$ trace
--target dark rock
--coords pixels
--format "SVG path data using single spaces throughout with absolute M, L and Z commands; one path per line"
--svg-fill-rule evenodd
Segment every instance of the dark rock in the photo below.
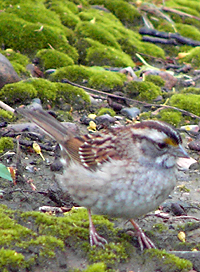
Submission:
M 1 88 L 6 84 L 17 82 L 19 82 L 21 80 L 17 73 L 15 71 L 12 65 L 8 59 L 3 55 L 0 52 L 0 88 Z

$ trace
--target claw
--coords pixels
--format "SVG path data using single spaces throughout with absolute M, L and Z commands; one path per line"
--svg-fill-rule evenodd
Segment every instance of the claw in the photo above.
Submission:
M 154 244 L 145 234 L 137 223 L 132 219 L 129 220 L 134 227 L 136 231 L 136 235 L 138 236 L 138 240 L 140 247 L 141 251 L 143 251 L 145 246 L 148 249 L 152 248 L 156 248 Z M 132 235 L 131 231 L 129 234 Z
M 89 229 L 90 245 L 93 246 L 95 245 L 98 246 L 102 247 L 104 250 L 105 246 L 103 245 L 107 244 L 107 240 L 102 237 L 98 234 L 94 225 L 92 221 L 91 214 L 90 210 L 88 210 L 89 218 Z

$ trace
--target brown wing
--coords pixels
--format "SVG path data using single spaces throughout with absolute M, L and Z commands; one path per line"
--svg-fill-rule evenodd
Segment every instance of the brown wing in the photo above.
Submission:
M 116 136 L 108 131 L 106 133 L 96 134 L 90 134 L 80 137 L 75 137 L 63 124 L 58 121 L 53 117 L 46 112 L 42 110 L 29 110 L 25 108 L 20 108 L 16 111 L 29 119 L 37 125 L 58 142 L 62 146 L 63 150 L 63 154 L 67 154 L 70 158 L 84 165 L 84 167 L 94 170 L 100 165 L 106 161 L 110 159 L 120 159 L 114 145 L 114 140 Z
M 115 148 L 114 139 L 114 135 L 112 135 L 107 132 L 105 135 L 104 133 L 98 134 L 89 134 L 82 137 L 85 141 L 79 148 L 79 155 L 82 163 L 85 167 L 94 169 L 110 159 L 119 159 L 119 156 Z

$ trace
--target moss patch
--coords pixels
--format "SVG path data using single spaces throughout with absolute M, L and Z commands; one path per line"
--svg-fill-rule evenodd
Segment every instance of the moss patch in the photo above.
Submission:
M 101 24 L 97 24 L 90 22 L 82 22 L 78 24 L 75 30 L 75 33 L 80 37 L 87 38 L 85 37 L 90 38 L 99 42 L 105 45 L 111 46 L 115 48 L 120 50 L 121 49 L 120 46 L 113 35 L 103 26 L 99 25 Z
M 21 79 L 26 79 L 30 77 L 31 76 L 29 71 L 27 71 L 25 67 L 18 63 L 12 61 L 11 63 L 15 71 Z
M 13 149 L 14 147 L 13 139 L 9 137 L 1 137 L 0 140 L 0 153 L 4 152 L 6 150 Z
M 119 1 L 111 0 L 90 0 L 89 3 L 95 5 L 103 5 L 110 11 L 118 18 L 119 18 L 121 22 L 127 26 L 132 26 L 139 23 L 141 19 L 141 15 L 140 14 L 134 6 L 130 4 L 125 1 L 117 0 Z
M 1 268 L 3 272 L 15 271 L 19 271 L 20 268 L 25 267 L 24 261 L 25 257 L 20 253 L 19 253 L 14 250 L 12 250 L 1 248 L 0 251 L 0 268 Z
M 145 254 L 148 258 L 153 259 L 155 260 L 157 264 L 156 267 L 157 270 L 160 270 L 164 272 L 188 272 L 193 266 L 191 262 L 187 260 L 183 259 L 181 259 L 172 254 L 170 254 L 163 250 L 164 251 L 161 251 L 157 249 L 150 249 L 145 252 Z
M 48 104 L 53 104 L 58 103 L 60 99 L 74 106 L 79 104 L 79 108 L 83 108 L 90 104 L 90 100 L 89 96 L 83 89 L 71 86 L 67 84 L 61 83 L 57 83 L 51 82 L 45 79 L 34 78 L 30 79 L 16 83 L 10 84 L 5 85 L 0 91 L 0 99 L 7 103 L 11 105 L 18 103 L 26 103 L 35 98 L 40 98 L 43 103 Z
M 113 109 L 107 108 L 102 108 L 98 111 L 97 115 L 100 116 L 105 114 L 109 114 L 111 116 L 115 116 L 116 114 L 116 113 Z
M 170 99 L 170 103 L 171 105 L 187 111 L 188 111 L 197 115 L 200 115 L 200 95 L 192 94 L 174 94 Z
M 154 99 L 159 95 L 161 94 L 161 89 L 153 83 L 152 82 L 140 81 L 130 81 L 123 89 L 127 95 L 131 98 L 135 98 L 149 101 Z
M 89 87 L 103 90 L 104 91 L 111 91 L 119 89 L 123 87 L 125 80 L 126 82 L 126 77 L 125 75 L 120 73 L 107 71 L 103 69 L 98 69 L 98 67 L 90 67 L 74 65 L 72 66 L 64 67 L 59 69 L 54 73 L 50 76 L 51 80 L 56 81 L 60 81 L 65 78 L 69 80 L 70 81 L 75 82 L 79 84 L 86 85 Z
M 163 87 L 165 84 L 165 80 L 163 80 L 160 76 L 156 75 L 148 75 L 146 76 L 145 77 L 145 81 L 147 82 L 151 82 L 155 84 L 156 86 Z
M 78 14 L 78 7 L 73 3 L 69 1 L 64 1 L 54 0 L 50 2 L 47 2 L 46 4 L 47 8 L 57 13 L 63 25 L 68 26 L 66 27 L 74 28 L 80 21 L 80 20 L 77 14 Z
M 9 122 L 14 120 L 16 116 L 11 112 L 7 111 L 3 109 L 0 109 L 0 120 L 1 122 L 5 121 L 9 121 Z
M 90 76 L 93 75 L 93 72 L 87 67 L 76 65 L 72 65 L 74 66 L 69 66 L 60 68 L 56 70 L 56 72 L 51 75 L 50 78 L 51 80 L 56 81 L 61 81 L 61 80 L 66 78 L 67 79 L 70 81 L 75 82 L 79 84 L 84 84 L 82 83 L 89 79 Z
M 106 46 L 99 43 L 98 46 L 92 46 L 87 50 L 86 59 L 86 64 L 90 66 L 96 65 L 97 66 L 106 66 L 122 67 L 131 66 L 131 67 L 135 66 L 133 61 L 132 61 L 131 57 L 122 51 L 110 46 Z
M 70 46 L 66 38 L 65 32 L 63 29 L 56 26 L 44 25 L 41 24 L 28 22 L 20 18 L 13 14 L 1 13 L 0 20 L 0 30 L 2 34 L 0 38 L 0 43 L 7 45 L 5 46 L 16 50 L 20 50 L 20 52 L 32 55 L 37 51 L 44 48 L 50 48 L 51 46 L 56 49 L 69 54 L 72 58 L 77 60 L 78 55 L 77 54 L 76 49 Z M 18 35 L 15 34 L 18 33 Z
M 93 75 L 89 78 L 88 85 L 90 87 L 104 91 L 113 91 L 118 89 L 119 91 L 124 85 L 125 80 L 126 82 L 126 77 L 124 74 L 113 72 L 102 70 L 104 71 L 95 71 Z
M 26 83 L 21 81 L 16 83 L 10 84 L 5 85 L 0 91 L 0 99 L 2 100 L 10 105 L 12 105 L 16 103 L 24 103 L 29 100 L 29 101 L 34 98 L 37 97 L 37 93 L 36 89 L 32 86 L 30 85 L 28 89 Z M 16 95 L 17 93 L 17 97 Z
M 63 66 L 73 65 L 74 63 L 73 59 L 66 54 L 62 52 L 56 51 L 58 50 L 46 49 L 42 49 L 37 52 L 36 57 L 40 59 L 41 61 L 40 65 L 45 69 L 56 68 L 65 67 Z
M 0 50 L 0 53 L 4 55 L 6 57 L 7 57 L 10 62 L 14 62 L 19 64 L 25 67 L 27 65 L 30 63 L 30 59 L 27 56 L 20 53 L 16 52 L 15 51 L 11 49 L 6 49 L 8 50 Z
M 63 83 L 55 83 L 55 85 L 57 89 L 58 101 L 61 97 L 65 102 L 70 104 L 77 109 L 83 109 L 90 105 L 90 98 L 88 94 L 81 88 L 75 87 L 71 85 Z
M 184 62 L 191 63 L 193 67 L 199 67 L 200 65 L 200 47 L 196 47 L 187 52 L 190 53 L 184 57 L 185 58 L 179 60 L 180 62 Z
M 178 126 L 180 123 L 182 119 L 183 121 L 182 114 L 180 112 L 173 110 L 169 109 L 165 109 L 159 112 L 160 118 L 161 120 L 171 124 L 175 126 Z

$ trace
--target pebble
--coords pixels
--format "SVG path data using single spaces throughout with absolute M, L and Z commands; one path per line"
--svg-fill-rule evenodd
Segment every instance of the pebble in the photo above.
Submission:
M 116 120 L 116 118 L 111 116 L 108 114 L 103 114 L 105 115 L 97 116 L 95 119 L 95 121 L 99 124 L 101 124 L 104 123 L 102 124 L 107 123 L 114 123 Z
M 140 109 L 136 108 L 137 107 L 133 107 L 131 108 L 124 108 L 120 111 L 121 113 L 122 114 L 131 119 L 136 118 L 140 113 Z
M 200 141 L 198 138 L 197 140 L 191 141 L 188 145 L 188 146 L 191 150 L 200 151 Z

